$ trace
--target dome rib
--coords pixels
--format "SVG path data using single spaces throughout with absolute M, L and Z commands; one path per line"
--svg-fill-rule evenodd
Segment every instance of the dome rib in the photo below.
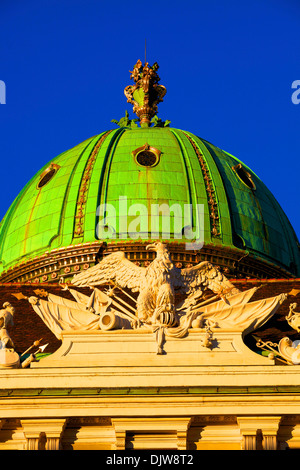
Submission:
M 184 166 L 185 170 L 185 174 L 187 185 L 188 204 L 192 205 L 193 210 L 192 211 L 192 219 L 190 222 L 191 228 L 199 227 L 199 223 L 198 216 L 195 210 L 195 207 L 197 203 L 197 193 L 196 189 L 195 178 L 191 169 L 191 164 L 189 156 L 186 148 L 183 142 L 181 134 L 179 131 L 173 129 L 169 129 L 174 136 L 180 148 L 180 152 Z
M 108 136 L 112 131 L 110 130 L 100 135 L 100 137 L 97 141 L 92 150 L 86 161 L 84 169 L 82 174 L 81 179 L 78 190 L 74 223 L 72 239 L 73 242 L 80 242 L 83 236 L 84 232 L 84 228 L 86 215 L 87 195 L 88 195 L 91 176 L 95 162 L 102 145 Z
M 109 203 L 108 198 L 108 189 L 110 177 L 110 171 L 116 149 L 119 142 L 124 132 L 126 131 L 125 128 L 121 128 L 115 133 L 114 137 L 111 141 L 109 146 L 107 150 L 103 161 L 99 185 L 97 204 L 97 208 L 101 204 L 105 205 Z M 99 217 L 97 217 L 96 226 L 98 222 Z
M 228 202 L 224 185 L 218 169 L 211 155 L 203 144 L 202 139 L 186 131 L 182 131 L 186 136 L 192 145 L 200 166 L 203 180 L 205 184 L 205 190 L 209 212 L 210 219 L 209 223 L 210 227 L 210 235 L 213 243 L 222 243 L 225 245 L 232 245 L 232 236 L 230 220 L 230 214 L 228 210 Z
M 100 134 L 92 138 L 77 158 L 78 145 L 69 151 L 70 153 L 69 158 L 62 167 L 68 176 L 66 188 L 61 206 L 61 210 L 58 209 L 59 217 L 59 222 L 57 232 L 49 241 L 48 245 L 51 250 L 59 247 L 64 244 L 71 244 L 73 229 L 76 220 L 74 216 L 76 208 L 75 202 L 76 194 L 78 187 L 78 181 L 81 181 L 82 173 L 86 158 L 97 143 L 102 134 Z M 54 197 L 54 204 L 58 205 L 56 200 Z M 72 151 L 74 151 L 74 157 L 72 157 Z

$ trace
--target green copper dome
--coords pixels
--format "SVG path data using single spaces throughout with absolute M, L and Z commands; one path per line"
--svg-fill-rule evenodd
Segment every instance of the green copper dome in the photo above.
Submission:
M 278 273 L 300 276 L 300 267 L 298 241 L 289 221 L 276 200 L 259 178 L 245 165 L 231 155 L 188 132 L 168 127 L 122 127 L 96 136 L 59 155 L 46 165 L 31 179 L 18 196 L 3 219 L 0 229 L 0 270 L 2 282 L 16 279 L 12 273 L 36 278 L 44 281 L 54 268 L 49 265 L 59 258 L 61 268 L 66 265 L 64 272 L 72 274 L 74 263 L 82 270 L 89 258 L 74 253 L 74 260 L 63 256 L 68 250 L 93 247 L 94 256 L 102 245 L 104 235 L 99 232 L 101 217 L 98 207 L 115 206 L 116 218 L 109 215 L 105 221 L 106 241 L 111 250 L 121 244 L 132 247 L 151 238 L 149 232 L 140 229 L 141 239 L 135 240 L 124 232 L 124 204 L 130 207 L 137 203 L 148 208 L 153 204 L 183 205 L 191 204 L 193 209 L 190 219 L 191 226 L 195 225 L 195 208 L 197 204 L 203 205 L 204 248 L 197 253 L 193 252 L 190 259 L 195 262 L 201 260 L 201 254 L 210 252 L 212 262 L 214 253 L 218 252 L 217 264 L 223 255 L 223 265 L 234 265 L 242 259 L 248 259 L 249 267 L 254 260 L 266 266 L 278 268 Z M 184 241 L 175 235 L 185 228 L 178 225 L 174 214 L 173 227 L 167 241 L 182 248 Z M 128 214 L 125 224 L 134 221 L 136 215 Z

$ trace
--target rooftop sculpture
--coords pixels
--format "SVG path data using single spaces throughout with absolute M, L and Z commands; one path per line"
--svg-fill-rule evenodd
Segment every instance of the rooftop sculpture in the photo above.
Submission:
M 66 332 L 75 333 L 118 330 L 154 333 L 157 344 L 157 355 L 165 354 L 163 346 L 167 338 L 175 338 L 180 339 L 186 337 L 192 329 L 202 329 L 201 343 L 203 347 L 211 349 L 219 342 L 213 337 L 212 329 L 218 332 L 231 330 L 243 334 L 248 333 L 260 327 L 273 315 L 286 298 L 286 293 L 271 298 L 250 302 L 251 298 L 257 289 L 256 287 L 243 292 L 236 288 L 218 269 L 208 262 L 203 262 L 191 268 L 177 269 L 172 262 L 166 245 L 160 242 L 148 245 L 147 249 L 156 251 L 157 257 L 146 267 L 137 266 L 126 258 L 123 252 L 118 252 L 107 255 L 101 262 L 73 277 L 72 284 L 77 287 L 90 287 L 93 293 L 88 296 L 69 286 L 64 286 L 74 297 L 74 301 L 55 295 L 46 293 L 47 299 L 32 296 L 28 298 L 33 308 L 55 335 L 61 340 Z M 100 286 L 111 286 L 104 292 L 100 290 Z M 176 300 L 177 293 L 181 293 L 181 301 Z M 138 292 L 137 298 L 133 297 L 133 292 Z
M 141 60 L 138 60 L 131 74 L 130 78 L 134 80 L 135 84 L 127 86 L 124 91 L 124 93 L 129 103 L 133 104 L 133 112 L 139 117 L 141 127 L 149 127 L 151 120 L 157 113 L 157 104 L 162 101 L 167 91 L 165 87 L 158 84 L 160 78 L 157 73 L 159 67 L 156 61 L 151 67 L 147 61 L 143 67 Z

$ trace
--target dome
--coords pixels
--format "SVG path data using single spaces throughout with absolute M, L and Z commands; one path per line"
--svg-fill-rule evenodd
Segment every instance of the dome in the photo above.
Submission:
M 109 130 L 89 139 L 56 157 L 39 171 L 22 190 L 8 211 L 2 222 L 0 239 L 1 281 L 27 281 L 34 282 L 53 281 L 70 276 L 81 269 L 86 269 L 103 253 L 113 250 L 124 249 L 128 257 L 140 264 L 146 263 L 153 253 L 146 253 L 145 244 L 154 237 L 151 228 L 151 211 L 147 214 L 149 224 L 140 222 L 137 239 L 130 231 L 130 224 L 135 222 L 140 206 L 150 208 L 153 204 L 183 207 L 190 204 L 193 209 L 188 224 L 195 226 L 195 209 L 199 204 L 203 209 L 203 247 L 198 250 L 186 250 L 184 230 L 187 221 L 171 213 L 170 233 L 165 234 L 160 224 L 158 236 L 168 242 L 175 262 L 186 266 L 207 259 L 220 266 L 229 276 L 258 277 L 289 277 L 300 273 L 298 242 L 295 234 L 286 216 L 275 198 L 258 177 L 244 164 L 228 153 L 189 132 L 169 127 L 131 127 L 127 125 L 113 130 Z M 127 208 L 126 230 L 124 230 L 124 203 Z M 105 207 L 107 217 L 101 219 L 101 208 Z M 109 207 L 115 208 L 116 214 L 109 214 Z M 134 206 L 134 212 L 127 211 Z
M 187 267 L 208 259 L 231 277 L 287 277 L 300 275 L 299 242 L 285 214 L 269 190 L 249 168 L 233 156 L 189 132 L 169 127 L 170 121 L 163 121 L 157 117 L 157 106 L 166 94 L 166 88 L 159 84 L 158 64 L 149 65 L 138 60 L 131 74 L 134 84 L 126 87 L 124 93 L 138 119 L 130 120 L 128 111 L 120 121 L 113 120 L 120 128 L 106 131 L 89 139 L 56 157 L 41 169 L 22 190 L 8 211 L 0 226 L 0 281 L 40 283 L 69 278 L 81 269 L 86 269 L 110 251 L 123 250 L 130 259 L 141 265 L 147 265 L 155 254 L 146 251 L 148 241 L 160 239 L 167 243 L 174 263 Z

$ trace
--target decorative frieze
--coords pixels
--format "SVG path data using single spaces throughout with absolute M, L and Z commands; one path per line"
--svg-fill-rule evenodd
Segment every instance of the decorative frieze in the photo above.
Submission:
M 120 250 L 124 251 L 128 259 L 135 262 L 140 266 L 147 267 L 154 258 L 152 253 L 145 249 L 146 243 L 138 242 L 112 243 L 107 245 L 103 242 L 90 243 L 74 245 L 49 252 L 40 257 L 19 265 L 1 275 L 1 283 L 14 282 L 36 284 L 50 282 L 58 283 L 61 278 L 65 280 L 70 278 L 79 271 L 85 270 L 92 266 L 105 254 Z M 185 245 L 171 242 L 168 245 L 172 260 L 177 268 L 186 268 L 191 267 L 202 261 L 209 261 L 218 267 L 228 278 L 290 278 L 290 274 L 274 265 L 266 265 L 266 263 L 248 256 L 242 259 L 240 251 L 236 251 L 215 246 L 205 245 L 200 252 L 185 250 Z

